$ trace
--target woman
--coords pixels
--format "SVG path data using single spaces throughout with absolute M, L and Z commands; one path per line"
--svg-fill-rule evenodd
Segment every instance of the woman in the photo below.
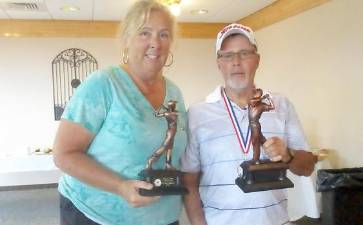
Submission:
M 181 208 L 181 201 L 180 196 L 146 197 L 139 195 L 139 188 L 151 189 L 153 185 L 139 180 L 138 173 L 144 169 L 148 158 L 163 142 L 167 126 L 165 118 L 154 117 L 154 112 L 171 100 L 177 101 L 178 119 L 178 130 L 174 139 L 173 158 L 173 166 L 179 168 L 179 156 L 184 151 L 186 139 L 185 129 L 185 110 L 183 100 L 179 89 L 162 75 L 162 69 L 170 63 L 168 59 L 174 34 L 174 19 L 168 10 L 162 4 L 153 1 L 139 1 L 131 8 L 122 24 L 123 29 L 122 38 L 125 47 L 123 54 L 123 66 L 114 66 L 98 71 L 91 75 L 79 87 L 64 111 L 58 130 L 54 145 L 54 160 L 57 166 L 65 173 L 60 180 L 59 187 L 61 206 L 61 225 L 99 224 L 122 225 L 127 224 L 138 225 L 147 224 L 158 225 L 177 224 Z M 160 159 L 154 164 L 154 168 L 164 168 L 164 160 Z

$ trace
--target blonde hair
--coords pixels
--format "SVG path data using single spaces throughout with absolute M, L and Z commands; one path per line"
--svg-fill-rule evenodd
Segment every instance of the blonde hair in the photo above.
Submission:
M 157 0 L 139 0 L 130 8 L 125 18 L 122 22 L 121 36 L 121 40 L 124 46 L 127 46 L 130 39 L 136 36 L 141 29 L 148 20 L 152 11 L 155 10 L 163 12 L 167 15 L 170 21 L 171 25 L 171 39 L 173 40 L 175 36 L 176 23 L 175 18 L 171 13 L 167 7 Z

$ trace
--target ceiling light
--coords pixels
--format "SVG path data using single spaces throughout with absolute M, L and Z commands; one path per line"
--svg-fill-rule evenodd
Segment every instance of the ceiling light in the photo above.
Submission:
M 3 36 L 8 37 L 20 37 L 20 34 L 18 33 L 3 33 Z
M 183 0 L 183 4 L 182 2 L 183 5 L 188 5 L 192 3 L 190 2 L 194 0 Z
M 61 9 L 62 11 L 67 12 L 72 12 L 79 11 L 80 9 L 80 8 L 76 6 L 66 5 L 64 6 L 62 6 Z
M 192 10 L 191 13 L 197 15 L 195 14 L 199 15 L 206 14 L 208 13 L 208 10 L 200 9 L 198 10 Z
M 169 8 L 171 12 L 174 16 L 179 16 L 181 12 L 181 8 L 180 5 L 176 4 L 172 4 L 174 5 L 170 5 Z
M 170 5 L 177 4 L 181 4 L 181 0 L 160 0 L 161 3 L 169 6 Z
M 180 15 L 181 11 L 181 0 L 161 0 L 162 3 L 169 7 L 170 10 L 173 15 L 176 16 Z

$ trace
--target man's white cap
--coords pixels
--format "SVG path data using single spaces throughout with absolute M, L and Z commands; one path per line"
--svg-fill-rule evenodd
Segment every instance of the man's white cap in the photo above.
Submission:
M 245 36 L 250 42 L 253 45 L 257 48 L 257 43 L 254 36 L 252 29 L 246 26 L 239 24 L 234 23 L 226 26 L 217 34 L 216 45 L 216 54 L 217 54 L 221 47 L 224 40 L 229 36 L 233 34 L 241 34 Z

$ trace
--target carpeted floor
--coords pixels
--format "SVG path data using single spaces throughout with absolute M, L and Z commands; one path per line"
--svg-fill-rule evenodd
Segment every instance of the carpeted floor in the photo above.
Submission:
M 43 189 L 20 190 L 12 191 L 0 191 L 0 224 L 3 225 L 59 225 L 59 204 L 58 193 L 56 188 L 45 188 Z
M 57 189 L 54 187 L 50 188 L 35 189 L 19 190 L 0 190 L 0 225 L 59 225 L 59 199 Z M 293 224 L 300 225 L 322 225 L 319 220 L 307 218 L 303 218 Z M 189 225 L 184 214 L 180 221 L 180 225 Z
M 292 223 L 292 224 L 297 225 L 320 225 L 322 224 L 320 219 L 315 219 L 307 217 L 305 217 L 297 221 L 293 222 Z

